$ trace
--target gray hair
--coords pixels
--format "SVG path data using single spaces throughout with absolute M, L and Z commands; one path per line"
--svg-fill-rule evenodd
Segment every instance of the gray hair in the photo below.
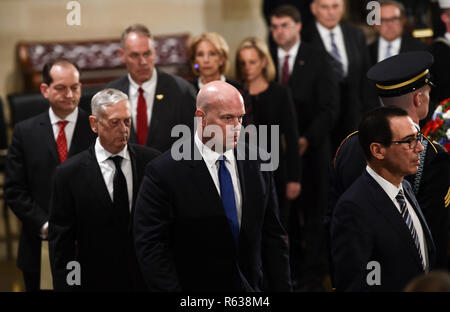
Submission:
M 92 115 L 99 117 L 102 117 L 104 113 L 106 107 L 113 104 L 124 101 L 128 101 L 128 96 L 124 93 L 116 89 L 111 88 L 107 88 L 96 93 L 93 97 L 91 101 L 91 107 Z
M 133 24 L 124 30 L 121 36 L 121 38 L 120 45 L 123 50 L 125 47 L 125 42 L 128 35 L 132 32 L 138 33 L 139 34 L 148 37 L 152 43 L 153 45 L 153 39 L 151 34 L 149 30 L 146 26 L 139 24 Z

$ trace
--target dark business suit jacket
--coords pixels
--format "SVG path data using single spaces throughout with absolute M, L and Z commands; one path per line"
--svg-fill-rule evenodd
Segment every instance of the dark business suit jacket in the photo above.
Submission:
M 301 207 L 307 207 L 319 215 L 325 213 L 327 202 L 326 196 L 317 196 L 317 194 L 328 194 L 328 172 L 327 165 L 330 161 L 331 149 L 330 136 L 339 114 L 339 87 L 337 77 L 330 64 L 332 58 L 324 51 L 316 48 L 306 42 L 302 41 L 299 47 L 292 72 L 289 79 L 289 87 L 291 91 L 295 106 L 298 124 L 298 134 L 307 138 L 309 145 L 307 150 L 302 159 L 302 193 L 299 199 Z M 277 69 L 279 68 L 277 50 L 272 50 Z
M 438 37 L 433 43 L 430 48 L 430 52 L 434 55 L 434 62 L 432 66 L 431 70 L 433 77 L 432 81 L 435 83 L 436 87 L 432 88 L 431 95 L 432 101 L 439 102 L 446 99 L 450 97 L 450 74 L 449 76 L 450 68 L 450 41 L 443 37 Z
M 410 36 L 404 35 L 401 40 L 400 48 L 399 53 L 401 53 L 411 51 L 418 51 L 425 50 L 428 48 L 427 47 L 423 42 L 418 39 L 414 38 Z M 368 46 L 369 50 L 371 65 L 377 64 L 378 60 L 379 39 L 379 35 L 376 40 Z
M 348 70 L 347 75 L 340 84 L 340 113 L 333 134 L 332 144 L 334 151 L 347 134 L 358 129 L 357 128 L 360 120 L 363 113 L 375 107 L 379 107 L 379 102 L 374 90 L 366 76 L 367 71 L 370 67 L 370 60 L 365 36 L 362 30 L 354 26 L 344 23 L 340 23 L 344 39 L 345 47 L 348 59 Z M 315 23 L 315 22 L 306 26 L 302 34 L 304 41 L 309 42 L 319 49 L 327 51 Z
M 404 220 L 395 205 L 381 187 L 365 170 L 364 172 L 342 196 L 338 202 L 331 220 L 331 254 L 334 273 L 335 288 L 339 291 L 402 291 L 407 284 L 414 278 L 424 273 L 418 252 L 409 230 Z M 428 258 L 431 267 L 435 254 L 435 247 L 425 219 L 413 194 L 410 184 L 404 179 L 403 184 L 405 195 L 419 218 L 428 250 Z M 367 277 L 374 268 L 367 268 L 368 262 L 377 261 L 380 265 L 380 279 L 381 285 L 368 285 Z
M 58 167 L 55 173 L 55 182 L 52 196 L 49 226 L 49 241 L 50 255 L 54 286 L 55 290 L 98 290 L 121 290 L 130 291 L 138 289 L 146 289 L 136 260 L 131 230 L 132 226 L 132 217 L 129 225 L 125 226 L 115 213 L 113 203 L 109 194 L 95 154 L 94 143 L 89 149 L 79 154 Z M 131 216 L 133 216 L 135 202 L 146 164 L 159 154 L 156 150 L 129 143 L 128 148 L 131 160 L 133 180 L 133 198 Z M 79 261 L 81 269 L 81 286 L 69 286 L 66 282 L 66 277 L 69 272 L 66 268 L 67 263 L 74 260 Z
M 172 144 L 179 138 L 172 138 L 171 135 L 172 128 L 177 125 L 187 125 L 193 134 L 194 117 L 196 106 L 196 95 L 191 84 L 179 77 L 157 70 L 157 83 L 150 124 L 147 137 L 146 145 L 163 152 L 171 148 Z M 108 83 L 106 87 L 118 89 L 128 95 L 130 82 L 127 75 Z M 137 137 L 133 126 L 131 129 L 130 143 L 137 143 Z
M 232 291 L 236 289 L 234 277 L 241 276 L 241 288 L 248 291 L 262 290 L 263 278 L 271 291 L 287 291 L 291 289 L 290 283 L 289 260 L 285 234 L 277 215 L 277 204 L 272 172 L 268 171 L 260 171 L 262 161 L 254 160 L 237 160 L 242 198 L 242 217 L 238 247 L 235 244 L 221 200 L 213 181 L 206 166 L 193 142 L 187 141 L 186 147 L 194 151 L 196 159 L 175 161 L 168 151 L 158 157 L 147 167 L 136 205 L 134 230 L 137 255 L 145 280 L 152 290 L 161 291 L 203 291 L 207 292 Z
M 445 203 L 444 199 L 450 188 L 450 154 L 441 146 L 428 141 L 425 153 L 424 163 L 419 186 L 417 190 L 413 188 L 417 200 L 424 215 L 433 237 L 436 248 L 436 261 L 435 266 L 431 269 L 446 269 L 448 265 L 448 257 L 447 253 L 448 245 L 448 208 Z M 343 142 L 335 158 L 333 165 L 330 169 L 331 180 L 329 208 L 327 216 L 327 222 L 339 198 L 361 174 L 364 170 L 366 164 L 363 151 L 358 141 L 358 135 L 354 134 Z M 413 187 L 418 173 L 405 178 Z
M 17 264 L 20 269 L 25 272 L 39 272 L 41 255 L 41 228 L 48 220 L 49 204 L 54 170 L 60 163 L 48 110 L 37 116 L 21 122 L 16 125 L 13 132 L 12 142 L 7 155 L 5 182 L 5 197 L 8 205 L 22 222 L 22 230 L 20 239 Z M 87 113 L 79 109 L 76 125 L 68 154 L 69 158 L 87 148 L 95 139 L 96 135 L 92 131 L 90 127 Z

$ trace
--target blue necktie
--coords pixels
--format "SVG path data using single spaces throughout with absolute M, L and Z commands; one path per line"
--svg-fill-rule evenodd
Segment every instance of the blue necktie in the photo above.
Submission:
M 236 204 L 235 199 L 233 186 L 231 177 L 230 173 L 225 164 L 226 159 L 225 155 L 218 158 L 219 164 L 219 178 L 221 197 L 222 201 L 225 211 L 236 245 L 237 245 L 239 236 L 239 226 L 237 216 Z
M 427 268 L 425 265 L 420 246 L 419 238 L 416 231 L 411 217 L 407 208 L 407 206 L 405 198 L 403 194 L 403 191 L 401 189 L 396 197 L 396 199 L 400 206 L 401 214 L 411 234 L 412 238 L 413 239 L 421 261 L 423 269 L 427 272 Z
M 391 43 L 388 43 L 386 51 L 385 58 L 386 59 L 390 57 L 391 57 L 391 47 L 392 49 Z

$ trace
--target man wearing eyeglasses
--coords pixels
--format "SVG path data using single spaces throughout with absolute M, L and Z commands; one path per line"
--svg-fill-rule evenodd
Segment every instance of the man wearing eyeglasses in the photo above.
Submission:
M 428 272 L 433 261 L 435 250 L 434 243 L 426 222 L 409 183 L 403 177 L 417 173 L 420 162 L 420 154 L 424 149 L 421 142 L 422 138 L 413 122 L 405 110 L 394 107 L 380 107 L 366 114 L 359 126 L 359 142 L 367 164 L 363 173 L 341 197 L 336 206 L 331 220 L 330 243 L 335 288 L 339 291 L 401 291 L 411 279 L 417 276 Z
M 406 21 L 405 16 L 405 8 L 403 4 L 397 1 L 389 0 L 380 1 L 380 10 L 381 24 L 374 26 L 379 35 L 373 43 L 369 45 L 369 51 L 372 65 L 387 58 L 403 52 L 421 50 L 426 50 L 426 45 L 419 40 L 404 33 L 404 26 Z
M 434 60 L 430 53 L 422 51 L 415 51 L 402 53 L 374 65 L 368 73 L 368 77 L 376 83 L 376 87 L 384 105 L 404 109 L 419 130 L 419 121 L 427 116 L 430 98 L 430 88 L 433 84 L 430 77 L 430 68 Z M 445 199 L 450 188 L 450 156 L 441 145 L 425 137 L 423 141 L 424 151 L 420 153 L 419 172 L 405 176 L 412 186 L 413 191 L 432 233 L 436 248 L 436 263 L 430 269 L 446 269 L 448 264 L 447 254 L 448 242 L 448 203 Z M 331 188 L 329 206 L 326 220 L 327 224 L 335 205 L 339 198 L 361 174 L 365 165 L 363 152 L 358 143 L 358 134 L 353 133 L 344 140 L 337 152 L 330 171 L 331 181 Z

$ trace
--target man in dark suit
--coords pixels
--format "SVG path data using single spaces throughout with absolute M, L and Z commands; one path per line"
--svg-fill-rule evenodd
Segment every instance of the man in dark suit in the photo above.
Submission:
M 381 24 L 374 26 L 379 35 L 373 43 L 369 45 L 369 51 L 372 65 L 385 59 L 403 52 L 419 50 L 426 50 L 426 45 L 419 40 L 403 33 L 404 25 L 406 21 L 405 14 L 405 8 L 402 3 L 392 0 L 380 1 L 380 14 Z
M 305 26 L 302 32 L 303 39 L 321 50 L 326 51 L 332 56 L 333 68 L 339 77 L 340 83 L 340 96 L 339 100 L 340 112 L 336 125 L 332 132 L 332 149 L 333 153 L 347 134 L 357 129 L 358 124 L 363 112 L 367 111 L 374 107 L 378 107 L 379 103 L 365 75 L 370 66 L 370 60 L 365 36 L 362 30 L 354 26 L 341 22 L 344 11 L 344 0 L 314 0 L 311 4 L 311 10 L 316 20 L 315 22 Z
M 44 66 L 42 76 L 41 93 L 49 100 L 50 106 L 49 111 L 24 121 L 17 124 L 13 132 L 12 142 L 8 152 L 5 176 L 5 196 L 7 203 L 22 222 L 22 230 L 20 239 L 17 264 L 24 274 L 25 286 L 27 291 L 35 291 L 39 290 L 41 254 L 41 239 L 47 239 L 48 227 L 48 214 L 52 179 L 55 168 L 67 159 L 87 148 L 95 138 L 95 134 L 90 130 L 88 118 L 88 114 L 78 108 L 81 92 L 81 85 L 79 81 L 79 71 L 76 65 L 64 59 L 58 59 L 48 63 Z
M 153 41 L 150 32 L 145 26 L 137 24 L 129 27 L 123 32 L 119 54 L 128 71 L 128 75 L 119 78 L 109 83 L 106 87 L 118 89 L 128 95 L 131 107 L 133 125 L 131 129 L 130 142 L 152 147 L 162 152 L 168 150 L 177 139 L 171 137 L 171 129 L 177 125 L 186 125 L 193 131 L 193 117 L 195 110 L 195 93 L 192 86 L 182 78 L 156 70 L 154 64 L 156 55 Z
M 432 55 L 423 51 L 403 53 L 385 60 L 373 66 L 369 72 L 370 78 L 376 82 L 377 91 L 380 95 L 384 105 L 402 108 L 406 111 L 419 130 L 419 121 L 425 118 L 429 109 L 431 80 L 429 69 L 434 61 Z M 425 150 L 421 153 L 419 173 L 407 176 L 406 180 L 413 186 L 413 190 L 421 209 L 430 228 L 436 247 L 436 264 L 434 268 L 446 269 L 448 260 L 447 252 L 448 240 L 448 210 L 445 199 L 450 187 L 450 154 L 441 146 L 425 137 L 423 144 Z M 363 172 L 365 165 L 364 154 L 358 143 L 358 136 L 356 132 L 343 141 L 335 157 L 331 171 L 331 182 L 330 202 L 328 216 L 330 216 L 338 199 Z M 386 85 L 394 85 L 394 88 L 385 88 Z M 425 75 L 419 76 L 425 71 Z
M 184 159 L 168 151 L 156 159 L 147 167 L 136 205 L 134 229 L 137 255 L 145 280 L 151 289 L 158 291 L 224 291 L 229 292 L 270 290 L 275 291 L 290 291 L 289 257 L 285 233 L 278 217 L 278 208 L 272 171 L 268 171 L 267 164 L 258 159 L 253 159 L 246 143 L 237 143 L 245 110 L 242 97 L 237 89 L 223 81 L 213 81 L 202 87 L 197 98 L 197 132 L 183 146 Z
M 431 94 L 433 101 L 439 102 L 450 97 L 450 56 L 450 1 L 440 0 L 439 3 L 441 10 L 440 18 L 445 25 L 446 33 L 442 36 L 436 38 L 431 47 L 431 52 L 435 58 L 435 62 L 432 68 L 432 71 L 436 86 Z
M 156 150 L 128 143 L 131 125 L 131 113 L 127 95 L 117 89 L 106 89 L 97 93 L 92 100 L 92 115 L 89 117 L 92 131 L 98 134 L 98 140 L 87 149 L 56 169 L 49 221 L 49 243 L 53 277 L 55 290 L 101 290 L 144 290 L 145 286 L 136 259 L 131 229 L 135 202 L 146 164 L 159 154 Z M 69 283 L 67 265 L 70 261 L 78 261 L 81 269 L 79 285 Z
M 331 219 L 331 239 L 330 244 L 335 286 L 338 291 L 401 291 L 414 277 L 428 272 L 433 263 L 435 251 L 432 237 L 410 185 L 403 177 L 417 173 L 420 162 L 420 154 L 424 149 L 421 143 L 422 137 L 404 109 L 389 107 L 380 107 L 366 114 L 359 127 L 359 141 L 367 163 L 365 171 L 339 199 Z
M 338 81 L 336 76 L 328 62 L 331 58 L 326 52 L 315 48 L 300 40 L 300 31 L 302 26 L 300 12 L 294 7 L 286 5 L 279 7 L 273 11 L 270 19 L 272 36 L 279 47 L 272 52 L 275 62 L 279 81 L 289 87 L 292 92 L 297 115 L 298 124 L 300 153 L 303 163 L 302 189 L 300 197 L 293 203 L 289 231 L 291 261 L 293 277 L 297 284 L 296 287 L 304 287 L 310 290 L 317 290 L 321 288 L 326 265 L 321 259 L 325 250 L 323 244 L 322 219 L 326 210 L 328 187 L 328 173 L 327 169 L 331 153 L 330 133 L 333 128 L 339 113 L 338 103 L 339 97 Z M 304 227 L 300 229 L 300 215 L 304 222 Z M 301 237 L 304 243 L 299 242 Z M 305 233 L 301 236 L 300 231 Z

